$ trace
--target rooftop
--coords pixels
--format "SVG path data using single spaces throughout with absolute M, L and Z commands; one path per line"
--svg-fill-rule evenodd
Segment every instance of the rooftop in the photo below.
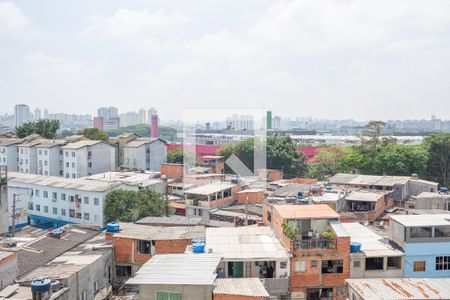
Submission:
M 385 242 L 384 238 L 374 232 L 365 226 L 355 222 L 356 223 L 343 223 L 341 224 L 345 229 L 351 238 L 351 242 L 357 242 L 361 243 L 361 250 L 367 257 L 388 256 L 401 256 L 405 254 L 401 251 L 396 249 L 386 242 Z
M 164 255 L 154 255 L 149 261 L 143 265 L 137 273 L 134 278 L 129 279 L 126 283 L 135 285 L 138 284 L 147 284 L 188 285 L 213 285 L 216 278 L 216 269 L 220 262 L 221 257 L 213 254 L 168 254 Z
M 450 225 L 450 214 L 423 214 L 421 215 L 391 215 L 390 218 L 407 227 L 430 226 L 441 226 Z
M 215 288 L 212 294 L 219 295 L 245 296 L 254 297 L 268 297 L 270 296 L 264 287 L 260 279 L 256 278 L 218 278 L 215 282 Z
M 283 219 L 330 219 L 339 218 L 339 214 L 327 205 L 325 204 L 315 204 L 313 205 L 273 205 L 273 207 Z
M 14 183 L 33 184 L 43 186 L 47 186 L 57 188 L 73 189 L 85 191 L 98 192 L 102 192 L 107 191 L 111 189 L 120 185 L 120 183 L 113 182 L 109 182 L 97 180 L 92 180 L 85 178 L 67 178 L 55 176 L 46 176 L 34 174 L 30 174 L 14 172 L 8 172 L 8 184 L 14 187 Z
M 136 186 L 149 186 L 161 183 L 163 179 L 159 178 L 160 172 L 148 171 L 143 173 L 139 172 L 107 172 L 96 174 L 87 177 L 83 177 L 86 179 L 107 182 L 113 182 Z
M 23 142 L 23 139 L 9 138 L 3 138 L 1 139 L 0 140 L 0 146 L 6 147 L 9 146 L 19 144 Z
M 220 182 L 216 182 L 189 189 L 184 192 L 187 194 L 208 195 L 209 195 L 229 189 L 237 185 L 229 182 L 225 182 L 219 181 Z
M 146 144 L 150 144 L 158 140 L 164 142 L 164 141 L 158 138 L 151 138 L 139 137 L 141 138 L 137 138 L 125 144 L 124 147 L 131 148 L 135 148 L 140 147 Z
M 162 225 L 181 226 L 183 225 L 188 226 L 197 225 L 201 223 L 202 223 L 203 219 L 202 217 L 190 217 L 174 215 L 172 215 L 168 217 L 146 217 L 141 219 L 134 223 L 144 225 L 148 224 L 149 225 Z
M 205 226 L 173 226 L 169 227 L 159 226 L 152 226 L 130 223 L 120 222 L 121 231 L 114 233 L 114 237 L 119 237 L 136 239 L 143 240 L 167 240 L 188 239 L 201 238 L 205 236 Z
M 49 262 L 59 256 L 63 253 L 96 236 L 100 232 L 92 227 L 88 227 L 76 225 L 67 225 L 61 228 L 65 233 L 59 238 L 51 237 L 47 235 L 43 236 L 35 241 L 23 246 L 17 251 L 18 265 L 18 276 L 20 277 L 34 270 L 40 266 Z
M 284 186 L 278 189 L 274 192 L 273 196 L 278 197 L 298 196 L 299 191 L 300 192 L 309 192 L 312 186 L 307 184 L 302 184 L 292 183 Z
M 418 199 L 423 198 L 450 198 L 450 193 L 446 193 L 428 192 L 423 192 L 418 195 L 414 197 Z
M 63 149 L 80 149 L 87 146 L 92 146 L 103 142 L 99 140 L 80 140 L 80 141 L 69 143 L 66 145 L 61 148 Z
M 233 260 L 288 260 L 288 254 L 286 250 L 282 245 L 273 231 L 270 227 L 262 226 L 245 226 L 243 227 L 219 228 L 206 228 L 206 248 L 213 253 L 222 255 L 224 259 Z
M 393 299 L 448 299 L 450 292 L 450 278 L 386 278 L 365 278 L 363 279 L 347 279 L 346 281 L 350 287 L 351 287 L 366 300 Z
M 81 270 L 103 256 L 107 252 L 112 250 L 106 247 L 108 244 L 105 240 L 104 234 L 100 234 L 70 250 L 65 252 L 44 265 L 38 267 L 20 279 L 20 282 L 29 282 L 36 278 L 48 277 L 54 280 L 64 279 L 68 278 Z M 103 246 L 105 248 L 99 248 Z
M 45 140 L 36 146 L 38 148 L 51 148 L 57 146 L 63 145 L 67 143 L 65 140 Z
M 362 190 L 353 191 L 345 197 L 346 200 L 355 201 L 372 202 L 376 202 L 382 197 L 390 193 L 389 191 L 385 191 L 371 190 L 362 189 Z
M 393 186 L 397 184 L 407 184 L 411 177 L 407 176 L 383 176 L 367 175 L 351 174 L 339 173 L 329 179 L 329 183 L 332 184 L 358 185 L 368 185 L 389 186 Z

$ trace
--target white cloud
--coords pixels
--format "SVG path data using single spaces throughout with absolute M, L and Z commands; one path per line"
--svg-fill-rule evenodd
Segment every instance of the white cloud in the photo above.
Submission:
M 150 31 L 181 24 L 187 21 L 187 17 L 180 13 L 167 13 L 163 10 L 151 11 L 147 9 L 141 10 L 135 10 L 121 9 L 112 15 L 108 16 L 105 15 L 92 17 L 88 23 L 84 31 L 86 34 L 98 36 L 99 35 L 110 37 L 121 37 L 134 36 L 144 32 Z
M 0 5 L 0 32 L 4 32 L 16 30 L 24 27 L 27 25 L 28 21 L 27 17 L 23 13 L 20 8 L 15 5 L 14 3 L 10 2 L 2 2 Z

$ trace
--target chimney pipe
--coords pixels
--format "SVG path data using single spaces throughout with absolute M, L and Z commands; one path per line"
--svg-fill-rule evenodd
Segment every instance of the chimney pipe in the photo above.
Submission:
M 154 138 L 158 138 L 158 117 L 157 112 L 153 107 L 151 110 L 151 137 Z

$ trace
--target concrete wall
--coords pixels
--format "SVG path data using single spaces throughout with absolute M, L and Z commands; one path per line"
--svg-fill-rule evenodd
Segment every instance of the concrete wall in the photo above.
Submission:
M 350 253 L 350 278 L 398 278 L 403 277 L 404 269 L 404 258 L 402 258 L 401 268 L 395 269 L 387 267 L 387 263 L 388 257 L 384 257 L 384 266 L 383 270 L 366 270 L 366 256 L 362 253 Z M 355 267 L 355 262 L 359 262 L 359 267 Z
M 12 252 L 8 253 L 9 252 L 1 252 L 0 250 L 0 256 L 4 258 L 0 258 L 0 291 L 4 289 L 7 286 L 11 284 L 15 281 L 17 274 L 16 270 L 17 266 L 17 257 L 16 253 Z M 7 255 L 2 255 L 5 254 Z
M 195 285 L 139 285 L 140 296 L 140 300 L 156 300 L 156 291 L 178 292 L 182 294 L 182 299 L 203 300 L 211 300 L 212 296 L 213 286 Z
M 416 196 L 423 192 L 437 192 L 438 190 L 438 183 L 424 181 L 420 180 L 415 180 L 413 179 L 408 182 L 408 197 L 415 196 Z
M 18 155 L 17 151 L 17 147 L 16 145 L 12 145 L 10 146 L 0 147 L 0 149 L 3 148 L 0 152 L 0 163 L 1 167 L 6 165 L 8 167 L 8 171 L 13 172 L 19 171 L 18 170 L 18 166 L 17 161 Z
M 37 173 L 42 175 L 49 176 L 60 176 L 61 165 L 60 164 L 60 146 L 56 146 L 49 148 L 42 148 L 38 147 L 36 148 L 37 154 Z
M 88 151 L 91 151 L 92 155 L 90 160 L 88 157 L 88 162 L 92 162 L 92 166 L 90 169 L 88 165 L 88 172 L 91 175 L 102 173 L 110 171 L 114 171 L 116 167 L 116 148 L 106 143 L 99 143 L 88 147 Z
M 124 166 L 129 169 L 134 170 L 146 170 L 146 160 L 145 145 L 143 145 L 139 147 L 124 147 Z
M 213 297 L 214 300 L 263 300 L 266 298 L 264 297 L 244 296 L 230 295 L 218 294 L 214 294 Z
M 404 250 L 406 254 L 405 259 L 405 264 L 404 277 L 414 277 L 418 278 L 425 277 L 430 277 L 439 278 L 450 277 L 450 270 L 436 270 L 436 256 L 450 256 L 450 242 L 445 242 L 443 243 L 410 243 L 406 244 Z M 426 265 L 425 268 L 427 269 L 423 272 L 414 272 L 413 265 L 414 267 L 414 261 L 425 261 Z
M 161 164 L 166 162 L 167 160 L 167 145 L 163 142 L 159 140 L 157 140 L 149 144 L 150 151 L 150 155 L 149 159 L 150 159 L 149 169 L 152 170 L 158 171 L 160 170 L 160 166 Z

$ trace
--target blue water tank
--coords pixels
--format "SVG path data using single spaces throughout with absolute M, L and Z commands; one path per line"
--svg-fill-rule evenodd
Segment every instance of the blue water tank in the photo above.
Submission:
M 109 223 L 108 223 L 106 227 L 107 231 L 110 232 L 119 232 L 120 230 L 120 226 L 118 222 L 114 221 Z
M 440 187 L 440 192 L 443 193 L 447 193 L 448 192 L 448 188 L 444 187 Z
M 332 186 L 326 186 L 325 189 L 326 191 L 330 191 L 334 189 L 333 188 Z
M 193 253 L 204 253 L 205 251 L 205 243 L 201 242 L 197 242 L 199 243 L 193 243 L 192 245 Z
M 238 184 L 239 183 L 239 179 L 237 178 L 232 178 L 231 181 L 232 184 Z
M 362 244 L 358 242 L 351 242 L 350 245 L 350 251 L 351 253 L 355 253 L 360 252 Z
M 51 280 L 48 278 L 44 278 L 40 279 L 36 279 L 31 282 L 31 288 L 32 292 L 45 292 L 50 290 L 51 288 Z
M 299 196 L 297 197 L 303 197 L 304 196 L 304 192 L 302 191 L 298 191 L 297 195 Z

